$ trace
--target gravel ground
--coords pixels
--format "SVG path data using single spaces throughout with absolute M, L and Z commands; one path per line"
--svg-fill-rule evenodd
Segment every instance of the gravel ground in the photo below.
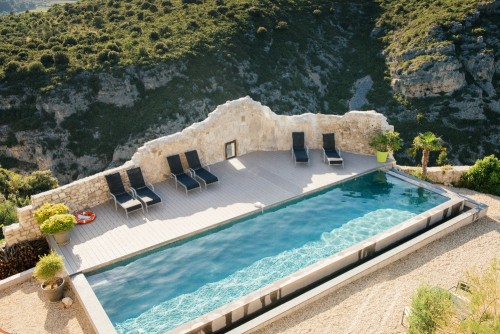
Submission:
M 269 333 L 381 333 L 404 333 L 405 329 L 400 323 L 403 308 L 410 303 L 411 295 L 422 282 L 447 288 L 455 285 L 468 269 L 475 267 L 479 269 L 489 266 L 494 257 L 500 258 L 500 197 L 481 194 L 465 189 L 452 189 L 458 192 L 489 205 L 488 216 L 445 237 L 376 272 L 354 282 L 313 303 L 308 305 L 256 332 L 260 334 Z M 23 334 L 52 333 L 94 333 L 90 323 L 72 291 L 65 292 L 75 301 L 71 307 L 65 309 L 62 303 L 49 303 L 42 294 L 38 284 L 33 279 L 22 284 L 0 291 L 0 328 L 11 333 Z
M 65 296 L 71 297 L 74 302 L 70 307 L 65 308 L 62 302 L 54 303 L 49 302 L 41 290 L 38 282 L 31 278 L 30 280 L 18 285 L 0 291 L 0 328 L 9 333 L 22 334 L 54 333 L 75 334 L 84 333 L 93 334 L 94 332 L 91 324 L 86 316 L 82 307 L 79 303 L 71 290 L 65 291 Z

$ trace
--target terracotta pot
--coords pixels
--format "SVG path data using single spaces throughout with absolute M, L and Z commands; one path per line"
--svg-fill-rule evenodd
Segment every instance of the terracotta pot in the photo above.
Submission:
M 60 301 L 63 297 L 64 287 L 65 283 L 64 279 L 60 278 L 58 278 L 58 287 L 52 289 L 48 287 L 47 287 L 45 282 L 41 284 L 41 287 L 44 292 L 48 298 L 50 302 L 56 302 Z

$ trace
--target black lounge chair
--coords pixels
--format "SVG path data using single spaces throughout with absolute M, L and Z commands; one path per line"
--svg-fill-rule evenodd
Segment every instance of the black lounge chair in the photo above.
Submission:
M 176 183 L 176 190 L 178 183 L 186 189 L 186 194 L 191 190 L 199 188 L 201 192 L 201 187 L 199 183 L 194 179 L 190 176 L 185 173 L 179 155 L 175 154 L 176 155 L 167 156 L 167 161 L 169 165 L 171 173 L 171 177 L 175 179 Z
M 206 189 L 207 185 L 217 183 L 219 182 L 218 177 L 211 173 L 209 166 L 203 166 L 200 161 L 198 154 L 196 150 L 191 150 L 193 151 L 184 152 L 192 175 L 204 183 Z
M 145 207 L 147 212 L 149 207 L 159 203 L 162 203 L 162 199 L 155 193 L 153 185 L 144 181 L 143 175 L 140 167 L 130 169 L 126 171 L 130 182 L 131 187 L 137 199 L 142 202 Z
M 294 160 L 295 164 L 298 163 L 305 163 L 309 164 L 310 163 L 308 153 L 308 149 L 306 145 L 305 147 L 304 132 L 292 132 L 292 136 L 293 144 L 291 152 L 292 156 L 293 161 Z
M 120 205 L 125 211 L 128 219 L 128 214 L 132 212 L 140 209 L 144 210 L 142 203 L 125 190 L 120 174 L 117 171 L 116 173 L 105 175 L 106 180 L 108 184 L 109 191 L 115 202 L 115 208 L 117 211 L 117 205 Z
M 340 165 L 344 168 L 344 162 L 340 150 L 336 148 L 335 141 L 335 137 L 334 133 L 324 133 L 323 136 L 323 156 L 324 162 L 330 165 Z

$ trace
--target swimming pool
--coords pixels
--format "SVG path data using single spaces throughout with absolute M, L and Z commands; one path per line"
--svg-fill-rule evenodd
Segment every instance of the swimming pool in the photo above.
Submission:
M 446 201 L 448 198 L 415 186 L 382 172 L 375 172 L 341 184 L 321 192 L 218 229 L 125 262 L 86 277 L 118 332 L 154 333 L 167 331 L 299 270 L 383 231 Z

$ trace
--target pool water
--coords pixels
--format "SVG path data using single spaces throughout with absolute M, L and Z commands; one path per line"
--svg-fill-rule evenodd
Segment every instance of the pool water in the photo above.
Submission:
M 379 171 L 343 183 L 321 192 L 186 240 L 113 266 L 90 275 L 87 278 L 103 307 L 119 333 L 163 333 L 280 279 L 394 226 L 416 215 L 445 202 L 448 198 L 415 186 Z

